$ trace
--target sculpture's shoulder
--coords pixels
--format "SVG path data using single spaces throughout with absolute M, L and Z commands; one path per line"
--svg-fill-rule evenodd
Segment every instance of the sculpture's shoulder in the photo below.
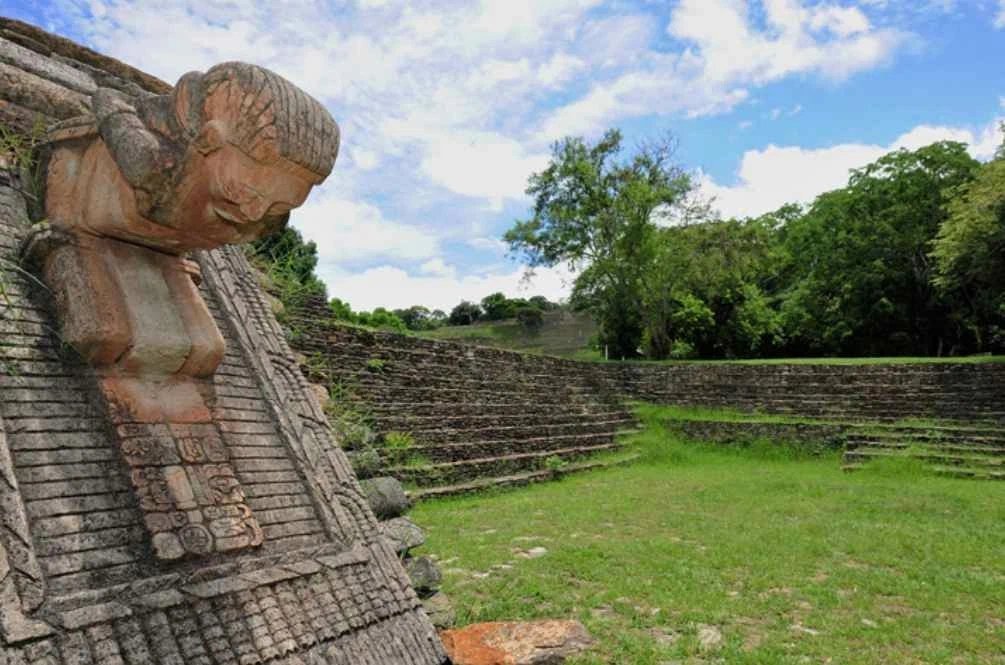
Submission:
M 46 142 L 52 143 L 82 139 L 95 138 L 99 136 L 98 124 L 95 116 L 88 114 L 68 119 L 57 123 L 51 126 L 46 133 Z

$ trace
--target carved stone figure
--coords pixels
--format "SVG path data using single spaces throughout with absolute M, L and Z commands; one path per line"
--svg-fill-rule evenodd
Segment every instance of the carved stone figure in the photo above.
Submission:
M 338 143 L 338 128 L 321 106 L 273 73 L 234 63 L 184 77 L 176 88 L 118 62 L 26 24 L 0 17 L 0 79 L 0 123 L 28 132 L 39 119 L 54 129 L 45 148 L 43 193 L 25 168 L 16 174 L 0 163 L 0 280 L 4 285 L 0 379 L 0 663 L 62 665 L 282 664 L 287 665 L 444 665 L 449 660 L 391 544 L 383 537 L 343 451 L 335 444 L 321 403 L 313 395 L 242 247 L 235 245 L 273 229 L 331 169 Z
M 170 94 L 131 99 L 111 88 L 98 88 L 92 99 L 94 114 L 56 125 L 43 152 L 45 221 L 35 225 L 22 251 L 53 292 L 63 339 L 96 369 L 141 508 L 157 555 L 165 560 L 261 545 L 263 533 L 249 507 L 214 425 L 204 379 L 213 375 L 225 353 L 223 337 L 199 291 L 200 269 L 185 253 L 251 241 L 282 228 L 289 215 L 332 170 L 339 147 L 339 127 L 322 105 L 284 79 L 264 68 L 242 63 L 224 63 L 204 73 L 186 73 Z

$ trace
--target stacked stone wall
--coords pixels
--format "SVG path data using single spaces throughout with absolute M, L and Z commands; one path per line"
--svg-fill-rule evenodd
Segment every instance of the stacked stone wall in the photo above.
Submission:
M 293 345 L 305 356 L 303 367 L 309 379 L 327 385 L 330 390 L 370 414 L 378 433 L 403 432 L 411 434 L 416 443 L 414 453 L 427 463 L 383 469 L 402 480 L 424 486 L 462 485 L 478 478 L 505 478 L 507 483 L 519 474 L 540 472 L 601 452 L 616 451 L 615 434 L 636 424 L 615 386 L 609 384 L 610 375 L 599 365 L 386 332 L 377 332 L 331 322 L 325 303 L 319 300 L 289 316 Z
M 747 411 L 854 420 L 893 420 L 909 418 L 968 420 L 999 420 L 1005 417 L 1005 363 L 917 363 L 864 365 L 802 364 L 730 364 L 624 365 L 610 368 L 624 393 L 636 399 L 657 403 L 716 408 L 724 407 Z
M 818 418 L 838 422 L 892 422 L 911 418 L 971 421 L 1005 418 L 1005 363 L 923 363 L 856 365 L 821 364 L 589 363 L 343 325 L 332 321 L 325 303 L 319 299 L 290 314 L 288 321 L 294 345 L 305 357 L 303 369 L 312 380 L 324 383 L 368 412 L 378 432 L 411 432 L 422 456 L 435 466 L 434 473 L 425 467 L 383 469 L 419 485 L 452 485 L 476 478 L 509 476 L 541 465 L 552 453 L 572 458 L 615 448 L 614 434 L 634 425 L 627 403 L 634 400 L 656 403 Z M 769 435 L 779 426 L 765 426 L 755 433 L 749 423 L 728 424 L 729 437 Z M 813 426 L 813 439 L 841 446 L 838 430 L 822 433 Z M 787 426 L 785 439 L 798 439 L 805 434 L 798 426 Z M 692 434 L 709 425 L 688 424 Z

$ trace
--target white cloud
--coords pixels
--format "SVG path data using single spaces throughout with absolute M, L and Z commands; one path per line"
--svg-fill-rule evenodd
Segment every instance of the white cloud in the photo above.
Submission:
M 549 60 L 540 65 L 536 73 L 537 80 L 543 85 L 550 87 L 556 87 L 566 82 L 586 67 L 586 62 L 577 57 L 564 53 L 557 53 Z
M 499 254 L 505 253 L 508 249 L 508 244 L 499 238 L 491 237 L 482 237 L 470 238 L 467 242 L 469 246 L 479 250 L 495 252 Z
M 368 171 L 374 169 L 379 163 L 380 159 L 378 154 L 374 151 L 361 148 L 354 148 L 349 151 L 349 155 L 355 167 L 363 171 Z
M 421 274 L 439 277 L 454 277 L 456 274 L 456 269 L 452 266 L 447 264 L 442 257 L 437 257 L 422 264 L 419 269 Z
M 791 74 L 814 73 L 838 80 L 886 62 L 904 41 L 906 35 L 896 30 L 874 28 L 861 10 L 830 5 L 803 6 L 802 0 L 765 0 L 763 6 L 766 29 L 760 31 L 752 23 L 747 2 L 740 0 L 683 0 L 672 15 L 668 30 L 671 35 L 696 46 L 696 55 L 702 59 L 705 78 L 711 82 L 730 83 L 767 83 Z
M 325 103 L 343 127 L 343 152 L 330 180 L 294 218 L 295 225 L 317 244 L 332 293 L 368 308 L 398 297 L 394 283 L 415 303 L 442 288 L 446 306 L 464 297 L 474 298 L 519 282 L 519 272 L 494 266 L 481 276 L 443 248 L 446 242 L 502 255 L 507 247 L 484 230 L 497 227 L 496 215 L 509 205 L 524 203 L 527 177 L 547 164 L 549 143 L 568 134 L 586 134 L 642 116 L 700 116 L 728 111 L 749 98 L 755 88 L 800 74 L 838 81 L 889 61 L 909 36 L 873 23 L 863 10 L 836 0 L 681 0 L 678 4 L 589 0 L 431 0 L 410 3 L 385 0 L 273 3 L 244 0 L 57 0 L 49 18 L 101 50 L 172 82 L 184 72 L 232 59 L 252 61 L 274 69 Z M 381 266 L 350 276 L 349 266 Z
M 959 128 L 923 125 L 914 128 L 886 146 L 854 143 L 819 149 L 806 149 L 794 146 L 782 147 L 770 145 L 762 150 L 752 150 L 744 153 L 737 175 L 738 184 L 730 186 L 719 185 L 706 175 L 699 178 L 703 194 L 715 197 L 714 207 L 727 217 L 756 216 L 776 209 L 789 202 L 809 203 L 820 193 L 846 186 L 850 170 L 867 165 L 890 151 L 902 148 L 913 150 L 941 140 L 961 141 L 969 145 L 971 154 L 978 159 L 989 159 L 1001 143 L 1002 137 L 997 121 L 978 131 Z
M 419 117 L 408 120 L 389 120 L 382 125 L 381 130 L 386 139 L 413 143 L 421 147 L 421 154 L 418 163 L 419 170 L 431 182 L 456 194 L 485 200 L 491 210 L 497 211 L 501 209 L 505 200 L 523 198 L 528 176 L 546 165 L 549 156 L 544 152 L 529 154 L 524 144 L 514 139 L 495 132 L 437 128 Z
M 406 260 L 425 259 L 439 254 L 439 241 L 433 233 L 413 226 L 387 220 L 379 208 L 371 204 L 327 196 L 311 200 L 292 216 L 294 226 L 300 230 L 307 239 L 317 243 L 321 259 L 327 261 L 359 261 L 378 258 L 394 258 Z
M 649 115 L 683 114 L 692 117 L 724 112 L 748 98 L 751 87 L 762 86 L 793 75 L 814 74 L 835 82 L 887 63 L 909 39 L 909 34 L 894 29 L 874 27 L 861 9 L 828 4 L 804 5 L 802 0 L 763 0 L 764 28 L 757 26 L 747 0 L 682 0 L 672 11 L 666 32 L 685 48 L 674 52 L 648 50 L 638 53 L 631 69 L 612 78 L 595 82 L 585 94 L 555 111 L 541 124 L 541 135 L 552 137 L 593 133 L 619 119 Z
M 998 0 L 999 6 L 997 15 L 994 22 L 995 29 L 1000 29 L 1005 28 L 1005 0 Z
M 328 285 L 329 295 L 349 302 L 354 310 L 370 310 L 381 306 L 390 309 L 404 308 L 419 304 L 448 311 L 462 300 L 477 301 L 490 293 L 502 292 L 511 297 L 542 295 L 554 301 L 568 298 L 572 274 L 564 268 L 539 269 L 530 281 L 525 281 L 523 269 L 514 269 L 461 277 L 453 275 L 415 275 L 395 266 L 383 265 L 356 273 L 347 273 L 323 264 L 319 269 L 320 275 Z

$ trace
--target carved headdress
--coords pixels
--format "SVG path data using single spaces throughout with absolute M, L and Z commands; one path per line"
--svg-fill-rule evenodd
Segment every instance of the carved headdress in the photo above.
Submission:
M 207 122 L 220 120 L 231 128 L 230 140 L 261 163 L 274 163 L 277 157 L 286 159 L 310 171 L 322 180 L 330 174 L 338 153 L 340 137 L 339 127 L 324 106 L 285 79 L 267 69 L 242 62 L 227 62 L 213 67 L 205 73 L 191 72 L 181 78 L 171 96 L 176 118 L 190 140 L 196 140 Z

